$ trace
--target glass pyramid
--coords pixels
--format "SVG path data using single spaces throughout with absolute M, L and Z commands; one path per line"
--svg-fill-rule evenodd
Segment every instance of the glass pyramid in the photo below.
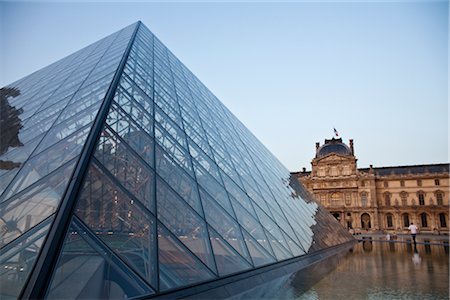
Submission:
M 304 190 L 290 178 L 290 173 L 194 75 L 141 23 L 137 22 L 53 64 L 1 89 L 0 200 L 0 276 L 1 298 L 119 298 L 156 295 L 217 280 L 250 271 L 351 241 L 352 237 L 325 211 L 306 195 Z

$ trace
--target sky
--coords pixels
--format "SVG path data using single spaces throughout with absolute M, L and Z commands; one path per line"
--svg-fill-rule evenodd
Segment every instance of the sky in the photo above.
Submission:
M 334 127 L 346 143 L 353 138 L 359 167 L 374 167 L 442 163 L 449 163 L 448 131 L 448 86 L 449 4 L 446 0 L 348 1 L 329 0 L 272 2 L 268 1 L 196 1 L 168 1 L 160 2 L 140 1 L 123 3 L 119 1 L 78 2 L 0 1 L 0 86 L 5 86 L 140 19 L 222 102 L 223 102 L 290 171 L 310 170 L 316 144 L 332 137 Z

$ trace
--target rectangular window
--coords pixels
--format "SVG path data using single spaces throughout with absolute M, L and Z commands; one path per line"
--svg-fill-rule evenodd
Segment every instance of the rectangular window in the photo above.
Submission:
M 384 186 L 386 189 L 389 185 L 387 181 L 384 181 Z
M 346 195 L 345 193 L 345 204 L 348 206 L 352 205 L 351 204 L 351 194 L 347 193 Z
M 422 186 L 422 180 L 420 179 L 417 180 L 417 185 L 420 186 Z
M 437 205 L 443 205 L 443 194 L 441 193 L 437 193 L 436 196 L 437 201 Z
M 388 228 L 392 228 L 393 226 L 393 222 L 392 215 L 387 215 L 387 226 Z
M 405 184 L 404 180 L 401 180 L 400 182 L 400 186 L 403 187 L 405 186 Z
M 435 185 L 438 186 L 440 185 L 440 180 L 439 179 L 435 179 Z
M 425 203 L 424 194 L 420 194 L 418 195 L 419 201 L 419 205 L 425 205 Z

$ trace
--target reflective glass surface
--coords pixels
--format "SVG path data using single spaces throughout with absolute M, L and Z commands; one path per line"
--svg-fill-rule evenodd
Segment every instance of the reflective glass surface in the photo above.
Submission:
M 99 136 L 92 141 L 86 172 L 82 172 L 82 188 L 77 192 L 71 220 L 47 296 L 51 298 L 119 298 L 153 294 L 182 288 L 275 263 L 352 240 L 351 236 L 324 210 L 307 195 L 286 169 L 202 83 L 141 23 L 137 23 L 1 90 L 2 120 L 2 146 L 0 153 L 0 212 L 2 231 L 0 246 L 9 251 L 21 251 L 15 243 L 36 233 L 45 234 L 48 227 L 39 227 L 56 213 L 81 153 L 99 116 L 99 109 L 105 102 L 106 121 L 101 125 Z M 115 77 L 111 98 L 104 99 Z M 34 243 L 38 253 L 42 243 Z
M 131 25 L 53 64 L 7 86 L 0 89 L 0 249 L 0 261 L 5 262 L 5 269 L 9 271 L 0 276 L 0 287 L 14 285 L 14 291 L 5 291 L 15 297 L 19 296 L 50 228 L 50 222 L 56 213 L 71 178 L 79 157 L 112 79 L 131 37 L 135 25 Z

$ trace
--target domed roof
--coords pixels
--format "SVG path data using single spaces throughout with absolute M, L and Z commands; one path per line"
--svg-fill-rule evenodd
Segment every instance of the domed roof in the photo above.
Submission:
M 325 144 L 318 148 L 316 153 L 316 157 L 323 157 L 329 154 L 333 153 L 343 155 L 352 155 L 352 151 L 351 150 L 347 145 L 342 142 L 342 139 L 334 139 L 334 138 L 330 140 L 325 140 Z

